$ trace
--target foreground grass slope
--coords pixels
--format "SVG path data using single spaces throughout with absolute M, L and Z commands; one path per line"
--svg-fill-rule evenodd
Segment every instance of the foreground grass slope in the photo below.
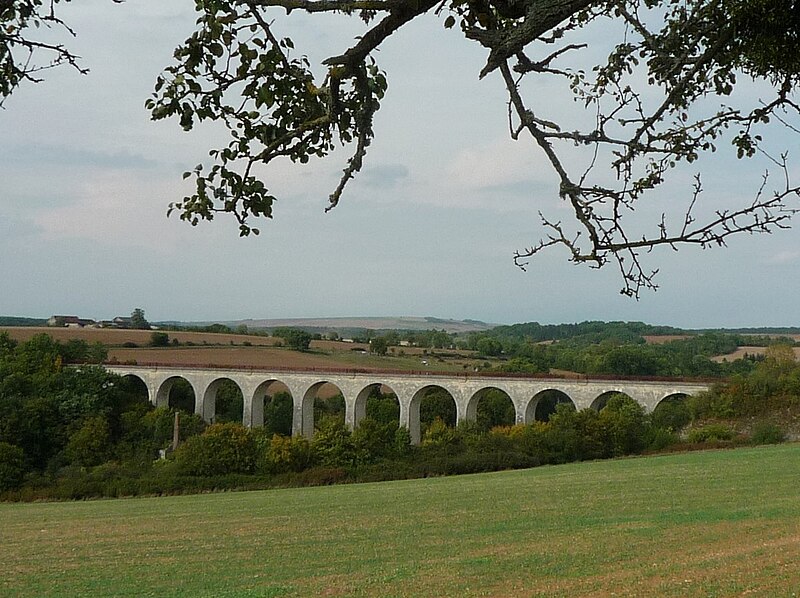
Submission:
M 147 595 L 244 596 L 529 596 L 533 595 L 728 596 L 739 595 L 788 596 L 800 590 L 797 564 L 800 560 L 800 444 L 709 452 L 575 464 L 503 473 L 374 484 L 176 497 L 87 502 L 0 505 L 0 594 L 7 596 Z

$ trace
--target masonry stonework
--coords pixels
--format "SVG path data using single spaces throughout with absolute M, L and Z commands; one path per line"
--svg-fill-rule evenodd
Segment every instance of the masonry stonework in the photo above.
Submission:
M 264 426 L 264 401 L 274 383 L 279 382 L 287 387 L 293 399 L 293 434 L 311 437 L 314 431 L 313 410 L 317 390 L 326 383 L 334 384 L 342 393 L 346 407 L 345 422 L 353 429 L 366 414 L 366 401 L 372 387 L 388 386 L 397 397 L 400 408 L 400 425 L 408 428 L 414 443 L 420 442 L 420 402 L 430 387 L 440 387 L 451 395 L 456 405 L 457 421 L 474 421 L 482 394 L 491 388 L 503 391 L 514 404 L 517 424 L 533 422 L 537 402 L 545 391 L 556 390 L 570 398 L 577 409 L 599 408 L 610 393 L 624 393 L 640 403 L 647 412 L 652 412 L 662 400 L 670 397 L 691 395 L 708 389 L 708 384 L 682 382 L 535 378 L 462 376 L 434 374 L 361 373 L 296 371 L 257 371 L 253 370 L 113 365 L 105 368 L 120 375 L 138 377 L 147 387 L 149 400 L 156 406 L 168 406 L 170 390 L 175 381 L 182 378 L 193 387 L 195 398 L 195 412 L 210 422 L 214 420 L 216 392 L 223 380 L 231 380 L 240 388 L 243 398 L 243 425 L 250 427 Z

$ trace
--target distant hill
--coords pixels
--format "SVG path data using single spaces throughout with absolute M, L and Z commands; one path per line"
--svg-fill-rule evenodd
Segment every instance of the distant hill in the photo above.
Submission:
M 336 330 L 429 330 L 433 329 L 459 333 L 489 330 L 496 325 L 474 320 L 460 320 L 424 317 L 403 316 L 405 317 L 360 317 L 314 318 L 265 319 L 249 319 L 226 322 L 219 322 L 234 328 L 242 324 L 253 329 L 273 329 L 279 327 L 297 327 L 313 331 Z

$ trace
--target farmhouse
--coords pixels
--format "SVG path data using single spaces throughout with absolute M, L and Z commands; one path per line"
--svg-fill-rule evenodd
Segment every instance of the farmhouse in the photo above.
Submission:
M 53 315 L 47 320 L 47 325 L 51 327 L 68 327 L 81 328 L 89 326 L 96 326 L 96 321 L 89 319 L 83 319 L 76 316 Z

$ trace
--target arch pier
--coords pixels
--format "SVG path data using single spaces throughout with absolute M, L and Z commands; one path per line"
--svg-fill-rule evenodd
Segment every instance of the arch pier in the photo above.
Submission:
M 427 388 L 438 387 L 450 394 L 456 404 L 456 422 L 474 421 L 481 394 L 489 390 L 498 390 L 506 394 L 513 404 L 517 423 L 529 423 L 536 418 L 536 407 L 544 393 L 558 396 L 573 403 L 577 409 L 599 408 L 610 393 L 625 393 L 643 406 L 646 412 L 652 412 L 660 402 L 671 397 L 692 395 L 709 388 L 709 384 L 679 381 L 604 380 L 466 376 L 412 373 L 358 372 L 275 371 L 244 369 L 168 367 L 136 365 L 109 365 L 105 368 L 119 375 L 137 377 L 146 385 L 150 402 L 157 406 L 168 405 L 170 389 L 178 378 L 187 381 L 194 391 L 195 400 L 194 411 L 210 422 L 215 421 L 215 390 L 223 379 L 231 380 L 241 390 L 244 404 L 242 422 L 247 427 L 263 426 L 264 400 L 273 384 L 278 383 L 287 389 L 293 400 L 292 434 L 312 437 L 314 429 L 314 399 L 317 389 L 327 382 L 340 389 L 345 400 L 345 423 L 353 429 L 366 414 L 366 400 L 372 388 L 389 388 L 396 395 L 400 408 L 400 425 L 409 429 L 413 442 L 420 442 L 420 399 Z

